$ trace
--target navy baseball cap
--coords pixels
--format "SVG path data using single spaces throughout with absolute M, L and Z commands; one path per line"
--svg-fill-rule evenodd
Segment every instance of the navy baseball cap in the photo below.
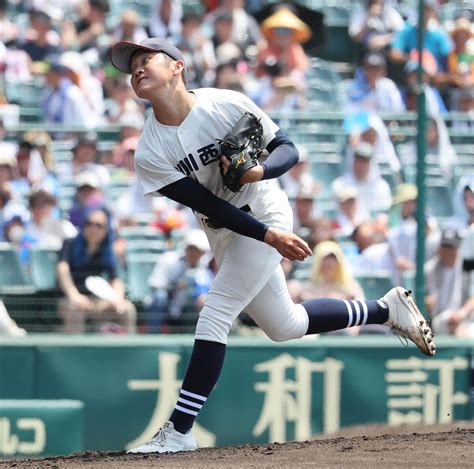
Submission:
M 131 73 L 130 64 L 132 56 L 135 52 L 141 50 L 151 52 L 163 52 L 174 60 L 180 60 L 184 62 L 184 57 L 180 50 L 164 38 L 147 38 L 139 44 L 123 41 L 118 42 L 112 47 L 111 54 L 111 61 L 115 68 L 125 73 L 129 74 Z

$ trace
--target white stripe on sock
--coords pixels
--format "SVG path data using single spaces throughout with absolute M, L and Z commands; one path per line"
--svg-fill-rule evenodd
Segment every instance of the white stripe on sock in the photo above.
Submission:
M 176 405 L 175 408 L 176 409 L 184 413 L 185 413 L 195 416 L 199 415 L 198 414 L 198 412 L 190 410 L 186 408 L 182 407 L 178 405 Z
M 389 308 L 388 307 L 388 305 L 382 301 L 381 300 L 377 300 L 378 305 L 385 309 Z
M 201 409 L 202 407 L 202 405 L 188 400 L 180 397 L 176 400 L 179 402 L 181 402 L 190 406 L 194 407 L 198 409 Z
M 356 318 L 354 324 L 354 326 L 360 325 L 359 324 L 361 313 L 360 308 L 358 302 L 354 300 L 350 301 L 353 305 L 356 312 Z
M 349 320 L 348 318 L 348 323 L 346 327 L 347 328 L 351 327 L 353 318 L 353 314 L 350 303 L 346 300 L 343 300 L 347 308 L 348 312 Z
M 365 301 L 361 301 L 362 306 L 364 315 L 363 320 L 361 324 L 361 325 L 365 325 L 367 323 L 368 317 L 368 309 L 367 305 Z
M 200 400 L 204 402 L 207 400 L 207 397 L 202 396 L 185 390 L 184 389 L 180 389 L 180 394 Z

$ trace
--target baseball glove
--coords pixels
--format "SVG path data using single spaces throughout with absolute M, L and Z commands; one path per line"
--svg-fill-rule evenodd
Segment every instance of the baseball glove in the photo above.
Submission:
M 219 163 L 223 184 L 229 189 L 234 192 L 238 192 L 242 187 L 240 183 L 240 179 L 244 172 L 258 164 L 257 159 L 262 151 L 261 146 L 262 142 L 263 130 L 260 120 L 257 116 L 249 112 L 245 112 L 235 125 L 223 138 L 217 140 L 220 145 L 220 153 L 229 160 L 230 164 L 226 173 L 224 172 L 222 163 Z

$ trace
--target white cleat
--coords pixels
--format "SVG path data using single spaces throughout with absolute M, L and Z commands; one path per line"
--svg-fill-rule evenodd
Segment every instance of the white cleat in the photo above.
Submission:
M 435 355 L 436 347 L 433 334 L 430 326 L 419 310 L 411 296 L 411 291 L 405 289 L 401 287 L 394 287 L 380 300 L 388 305 L 389 311 L 389 316 L 388 321 L 384 324 L 389 326 L 402 336 L 407 338 L 414 342 L 423 353 L 429 356 Z
M 191 433 L 183 434 L 175 430 L 172 422 L 168 421 L 160 429 L 150 441 L 142 445 L 127 451 L 127 453 L 139 454 L 150 453 L 172 453 L 184 451 L 192 451 L 198 448 L 194 437 Z

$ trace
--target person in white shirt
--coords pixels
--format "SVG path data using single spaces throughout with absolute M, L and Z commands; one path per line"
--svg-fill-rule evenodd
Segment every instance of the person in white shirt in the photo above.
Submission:
M 364 57 L 362 67 L 357 70 L 353 81 L 349 88 L 345 110 L 350 113 L 363 111 L 382 112 L 405 112 L 405 106 L 400 92 L 395 83 L 390 79 L 386 77 L 387 71 L 387 63 L 385 58 L 381 53 L 371 52 Z
M 87 100 L 85 96 L 78 86 L 73 83 L 67 76 L 67 68 L 58 63 L 52 63 L 46 75 L 46 80 L 49 87 L 42 101 L 45 122 L 60 124 L 77 127 L 90 128 L 91 124 L 89 113 L 89 108 L 87 104 Z
M 366 0 L 360 8 L 355 10 L 350 19 L 349 30 L 349 34 L 352 39 L 363 44 L 370 50 L 376 51 L 384 49 L 388 46 L 394 37 L 394 33 L 402 29 L 405 23 L 399 12 L 395 9 L 393 5 L 389 4 L 384 0 Z
M 337 194 L 346 186 L 351 186 L 356 189 L 358 198 L 362 209 L 370 213 L 388 210 L 391 204 L 392 197 L 390 188 L 388 184 L 382 177 L 371 170 L 372 159 L 374 155 L 373 146 L 367 142 L 360 142 L 358 146 L 355 148 L 352 168 L 333 182 L 332 187 L 333 193 Z
M 200 229 L 191 229 L 184 235 L 184 251 L 179 250 L 169 251 L 162 255 L 156 264 L 148 282 L 153 290 L 152 301 L 148 309 L 150 315 L 149 332 L 161 332 L 161 326 L 170 321 L 177 325 L 186 303 L 187 297 L 187 276 L 192 275 L 191 271 L 205 264 L 205 255 L 209 248 L 209 244 L 205 233 Z

